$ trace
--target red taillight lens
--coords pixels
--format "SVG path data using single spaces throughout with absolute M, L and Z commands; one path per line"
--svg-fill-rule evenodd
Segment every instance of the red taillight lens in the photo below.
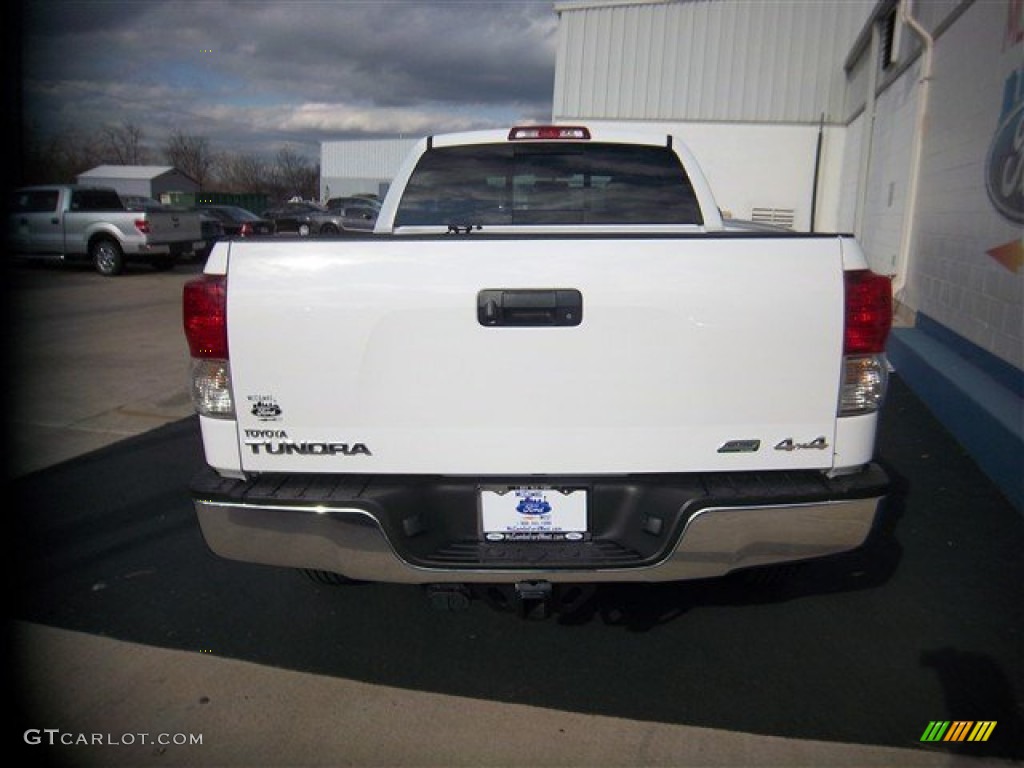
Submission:
M 890 278 L 875 274 L 868 270 L 858 270 L 845 272 L 845 314 L 844 355 L 882 353 L 892 324 L 892 295 Z
M 203 359 L 228 359 L 226 304 L 226 277 L 219 275 L 205 275 L 185 284 L 183 294 L 183 313 L 184 329 L 192 357 Z
M 241 225 L 239 233 L 241 237 L 245 237 L 252 236 L 254 230 L 251 222 L 245 222 Z
M 138 219 L 134 221 L 135 228 L 142 234 L 150 234 L 150 222 L 145 219 Z

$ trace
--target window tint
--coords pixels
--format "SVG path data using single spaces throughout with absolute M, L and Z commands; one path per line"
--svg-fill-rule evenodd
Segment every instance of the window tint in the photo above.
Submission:
M 396 214 L 396 226 L 468 224 L 490 225 L 653 224 L 702 224 L 702 219 L 693 189 L 676 155 L 666 147 L 587 143 L 565 144 L 501 144 L 437 148 L 425 153 L 410 179 Z
M 120 199 L 115 191 L 104 189 L 82 189 L 73 191 L 70 208 L 74 211 L 119 211 L 124 209 Z
M 60 193 L 56 190 L 21 190 L 15 194 L 14 211 L 19 213 L 42 212 L 54 212 L 57 208 Z

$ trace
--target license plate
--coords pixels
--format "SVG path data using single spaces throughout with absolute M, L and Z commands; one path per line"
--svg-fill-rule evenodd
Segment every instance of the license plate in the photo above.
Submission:
M 588 494 L 586 489 L 567 489 L 547 487 L 503 487 L 499 488 L 481 488 L 480 493 L 480 505 L 483 536 L 489 541 L 517 540 L 546 541 L 580 541 L 587 537 L 587 510 Z
M 193 250 L 202 250 L 206 245 L 205 241 L 193 241 L 192 246 Z

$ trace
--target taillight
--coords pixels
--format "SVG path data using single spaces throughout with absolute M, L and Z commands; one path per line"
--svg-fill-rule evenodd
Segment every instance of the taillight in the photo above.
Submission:
M 184 287 L 183 300 L 183 315 L 185 335 L 193 358 L 207 359 L 214 358 L 228 359 L 226 309 L 226 277 L 219 275 L 205 275 L 200 278 L 187 282 Z
M 884 355 L 857 355 L 844 357 L 839 401 L 837 411 L 838 415 L 842 417 L 862 415 L 879 410 L 883 404 L 888 382 L 888 368 Z
M 581 126 L 521 126 L 510 129 L 508 141 L 523 140 L 566 140 L 570 139 L 589 140 L 591 136 L 588 128 Z
M 230 366 L 228 356 L 226 277 L 218 275 L 205 275 L 185 284 L 183 295 L 183 315 L 184 329 L 192 358 L 191 371 L 191 396 L 198 414 L 214 418 L 235 418 L 231 387 Z
M 239 233 L 241 237 L 245 237 L 252 236 L 254 231 L 253 226 L 251 222 L 245 222 L 241 225 Z
M 134 221 L 134 225 L 138 231 L 142 234 L 149 234 L 151 230 L 149 221 L 145 219 L 137 219 Z
M 883 352 L 892 322 L 892 312 L 891 281 L 889 277 L 874 274 L 869 269 L 845 272 L 845 313 L 844 354 L 874 354 Z
M 838 416 L 854 416 L 875 412 L 881 407 L 887 387 L 888 369 L 883 353 L 892 322 L 891 278 L 874 274 L 867 269 L 845 272 L 845 306 L 844 355 L 838 411 Z

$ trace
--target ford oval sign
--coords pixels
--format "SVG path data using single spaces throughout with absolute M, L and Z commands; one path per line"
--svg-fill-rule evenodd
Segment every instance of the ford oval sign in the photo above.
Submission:
M 1024 102 L 1019 102 L 1001 123 L 992 141 L 986 164 L 986 186 L 989 197 L 999 213 L 1016 223 L 1024 223 Z

